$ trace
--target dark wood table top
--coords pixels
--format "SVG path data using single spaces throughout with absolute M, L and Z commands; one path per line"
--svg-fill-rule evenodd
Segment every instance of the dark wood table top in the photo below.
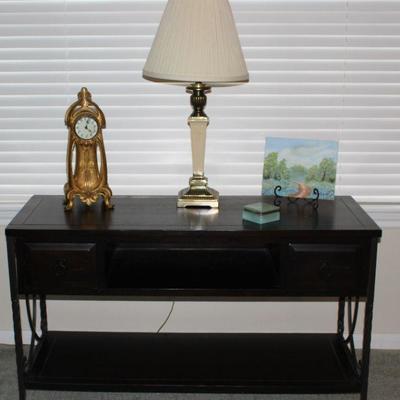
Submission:
M 243 205 L 261 201 L 261 197 L 251 196 L 223 196 L 220 200 L 220 209 L 176 209 L 176 196 L 114 196 L 112 200 L 115 206 L 113 210 L 104 209 L 101 201 L 89 208 L 76 200 L 75 207 L 70 211 L 65 211 L 63 205 L 63 196 L 35 195 L 26 204 L 8 226 L 6 230 L 7 235 L 17 234 L 22 231 L 41 231 L 45 230 L 56 231 L 128 231 L 199 231 L 214 232 L 223 231 L 230 232 L 261 231 L 280 232 L 305 231 L 311 233 L 317 231 L 350 231 L 377 237 L 381 237 L 381 230 L 351 196 L 339 196 L 333 201 L 320 200 L 318 210 L 301 200 L 295 203 L 289 203 L 285 198 L 281 203 L 281 221 L 262 225 L 244 222 L 242 218 Z M 273 198 L 265 198 L 264 201 L 272 203 Z

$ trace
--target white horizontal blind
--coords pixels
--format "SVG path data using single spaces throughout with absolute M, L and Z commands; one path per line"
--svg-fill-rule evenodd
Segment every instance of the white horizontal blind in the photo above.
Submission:
M 384 226 L 400 226 L 400 1 L 310 0 L 231 0 L 252 83 L 234 88 L 215 89 L 209 97 L 207 112 L 211 120 L 208 133 L 206 171 L 210 184 L 224 194 L 260 194 L 264 139 L 268 136 L 338 139 L 340 143 L 337 194 L 351 194 Z M 65 0 L 31 1 L 0 1 L 0 219 L 7 220 L 33 194 L 61 194 L 65 176 L 66 129 L 63 124 L 64 113 L 82 86 L 87 86 L 105 113 L 107 121 L 105 138 L 109 164 L 110 184 L 115 194 L 173 194 L 186 185 L 191 172 L 191 152 L 186 119 L 190 112 L 189 99 L 183 88 L 147 82 L 142 79 L 141 72 L 166 1 L 142 0 Z

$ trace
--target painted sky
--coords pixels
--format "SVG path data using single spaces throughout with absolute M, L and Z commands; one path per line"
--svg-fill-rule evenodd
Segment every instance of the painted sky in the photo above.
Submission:
M 323 158 L 330 158 L 337 162 L 338 142 L 333 141 L 306 139 L 273 138 L 272 138 L 266 138 L 265 153 L 266 155 L 272 152 L 279 152 L 278 160 L 286 159 L 287 165 L 289 167 L 298 164 L 302 165 L 307 168 L 320 163 Z

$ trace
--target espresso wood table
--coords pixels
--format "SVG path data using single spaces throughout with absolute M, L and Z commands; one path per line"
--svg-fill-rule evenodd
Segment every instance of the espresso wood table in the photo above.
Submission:
M 244 205 L 258 201 L 256 197 L 222 197 L 219 210 L 176 209 L 176 197 L 114 197 L 115 210 L 105 210 L 100 203 L 90 209 L 78 203 L 72 211 L 64 212 L 62 196 L 33 196 L 6 229 L 20 399 L 25 399 L 26 389 L 90 391 L 277 393 L 360 393 L 362 400 L 367 400 L 369 360 L 377 246 L 382 231 L 351 197 L 337 197 L 335 201 L 320 201 L 318 210 L 301 201 L 294 203 L 283 201 L 281 208 L 281 221 L 262 226 L 242 222 L 241 213 Z M 82 299 L 112 300 L 116 299 L 159 300 L 271 301 L 292 300 L 335 301 L 338 305 L 337 329 L 332 333 L 279 334 L 239 333 L 140 333 L 76 332 L 49 330 L 47 323 L 46 299 L 57 299 L 63 301 Z M 353 337 L 360 302 L 365 302 L 363 346 L 360 361 L 356 354 Z M 30 350 L 23 354 L 20 300 L 25 300 L 32 336 Z M 111 331 L 119 326 L 109 326 Z

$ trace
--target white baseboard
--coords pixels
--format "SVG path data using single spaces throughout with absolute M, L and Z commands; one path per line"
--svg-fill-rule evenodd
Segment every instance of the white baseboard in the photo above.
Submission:
M 372 336 L 372 340 L 371 345 L 372 349 L 393 350 L 400 350 L 400 334 L 376 334 Z M 13 331 L 0 331 L 0 344 L 14 345 L 14 335 Z M 23 340 L 25 344 L 29 344 L 30 340 L 30 331 L 23 331 Z M 362 342 L 362 335 L 355 335 L 355 344 L 357 348 L 361 348 Z
M 13 345 L 14 345 L 14 332 L 12 331 L 0 331 L 0 344 Z M 29 344 L 30 342 L 30 332 L 28 331 L 23 331 L 23 340 L 24 344 Z
M 400 350 L 400 334 L 372 334 L 371 347 L 373 349 L 392 350 Z M 357 348 L 362 348 L 362 335 L 355 335 L 355 344 Z

